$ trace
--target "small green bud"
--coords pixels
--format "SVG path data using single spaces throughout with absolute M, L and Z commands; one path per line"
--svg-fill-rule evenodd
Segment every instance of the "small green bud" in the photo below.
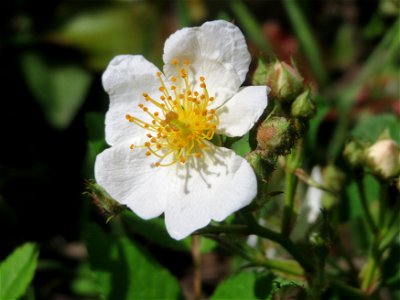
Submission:
M 277 155 L 283 155 L 288 153 L 293 146 L 298 137 L 297 133 L 294 128 L 293 124 L 287 119 L 283 117 L 279 117 L 275 116 L 265 120 L 259 127 L 257 131 L 257 137 L 258 147 L 266 152 L 266 154 Z
M 122 205 L 116 201 L 99 185 L 93 182 L 89 181 L 86 187 L 86 194 L 92 197 L 93 202 L 98 208 L 103 215 L 107 218 L 107 222 L 120 213 L 126 208 Z
M 311 92 L 309 88 L 303 92 L 303 93 L 298 96 L 292 104 L 291 109 L 291 114 L 293 117 L 300 118 L 310 119 L 311 118 L 315 115 L 316 109 L 315 105 L 311 97 Z
M 365 160 L 365 146 L 360 142 L 356 140 L 353 140 L 348 143 L 347 143 L 343 152 L 343 154 L 346 159 L 351 166 L 355 168 L 364 166 Z
M 258 85 L 266 85 L 271 88 L 270 97 L 279 101 L 288 102 L 292 101 L 302 92 L 303 88 L 303 79 L 299 72 L 288 64 L 284 62 L 279 62 L 279 61 L 266 65 L 260 60 L 258 66 L 253 77 L 253 84 Z
M 340 169 L 331 163 L 326 166 L 323 170 L 323 185 L 334 193 L 339 194 L 341 190 L 346 179 L 346 174 Z M 330 193 L 324 193 L 322 197 L 323 208 L 329 209 L 336 204 L 338 200 L 337 197 Z
M 265 160 L 261 151 L 256 150 L 249 153 L 245 156 L 246 159 L 252 167 L 257 176 L 258 180 L 261 181 L 265 182 L 270 176 L 275 169 L 275 160 Z
M 388 179 L 394 177 L 399 174 L 400 170 L 400 148 L 398 144 L 393 140 L 389 139 L 384 139 L 378 141 L 374 144 L 365 150 L 366 162 L 367 164 L 375 175 L 383 179 Z

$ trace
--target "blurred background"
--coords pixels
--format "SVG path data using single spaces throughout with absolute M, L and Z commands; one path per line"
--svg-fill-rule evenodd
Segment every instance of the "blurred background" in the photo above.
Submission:
M 341 153 L 348 129 L 366 116 L 384 114 L 390 124 L 396 124 L 400 113 L 399 90 L 398 48 L 390 48 L 393 38 L 387 38 L 387 33 L 398 29 L 393 29 L 399 10 L 398 0 L 340 1 L 297 0 L 297 10 L 283 1 L 88 1 L 72 1 L 60 0 L 45 2 L 22 0 L 8 1 L 0 3 L 0 56 L 2 64 L 0 71 L 1 98 L 0 103 L 0 119 L 1 143 L 0 154 L 0 261 L 26 240 L 38 243 L 40 248 L 39 265 L 32 284 L 25 298 L 35 299 L 96 299 L 96 291 L 89 276 L 86 247 L 82 241 L 85 227 L 94 222 L 107 231 L 106 219 L 93 203 L 91 197 L 84 194 L 87 181 L 93 179 L 93 166 L 96 154 L 107 147 L 104 141 L 104 117 L 109 101 L 101 83 L 101 75 L 110 60 L 117 54 L 141 54 L 161 68 L 164 41 L 174 31 L 184 26 L 197 26 L 208 20 L 223 19 L 232 21 L 240 27 L 245 34 L 253 60 L 246 84 L 249 84 L 259 56 L 269 60 L 275 54 L 279 59 L 289 62 L 293 60 L 317 96 L 318 120 L 313 130 L 314 144 L 309 144 L 313 152 L 310 165 L 322 164 Z M 179 252 L 149 240 L 139 232 L 143 225 L 134 221 L 138 229 L 132 229 L 132 237 L 152 254 L 157 262 L 168 269 L 184 287 L 184 295 L 190 295 L 190 280 L 193 266 L 189 251 Z M 229 267 L 226 254 L 221 255 L 217 252 L 209 256 L 209 280 L 205 287 L 205 294 L 210 295 L 219 281 L 228 273 Z M 304 30 L 295 20 L 299 12 L 306 21 Z M 317 48 L 306 44 L 310 32 Z M 336 128 L 344 118 L 347 124 L 340 130 Z M 343 90 L 349 92 L 344 96 L 339 92 Z

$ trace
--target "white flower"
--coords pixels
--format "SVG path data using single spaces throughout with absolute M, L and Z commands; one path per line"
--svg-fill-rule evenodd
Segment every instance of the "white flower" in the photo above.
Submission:
M 247 161 L 235 154 L 232 150 L 214 145 L 211 141 L 220 133 L 229 136 L 241 136 L 251 129 L 263 112 L 267 104 L 267 86 L 240 87 L 244 80 L 250 63 L 250 57 L 243 35 L 237 27 L 226 21 L 205 22 L 201 27 L 185 28 L 174 33 L 167 40 L 164 47 L 164 73 L 160 72 L 155 66 L 139 55 L 123 55 L 113 58 L 103 76 L 103 84 L 110 97 L 110 106 L 106 116 L 106 141 L 111 146 L 96 157 L 95 176 L 98 183 L 105 188 L 114 199 L 127 206 L 143 219 L 154 218 L 164 213 L 167 230 L 173 238 L 180 239 L 205 226 L 212 220 L 221 221 L 235 211 L 249 204 L 257 193 L 256 176 Z

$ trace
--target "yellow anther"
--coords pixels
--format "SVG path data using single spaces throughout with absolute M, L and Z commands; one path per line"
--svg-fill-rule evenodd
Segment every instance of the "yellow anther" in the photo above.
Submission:
M 189 69 L 188 71 L 189 60 L 178 61 L 175 57 L 171 63 L 176 65 L 177 75 L 168 77 L 170 80 L 164 81 L 162 72 L 155 73 L 160 82 L 159 91 L 162 93 L 157 98 L 153 98 L 147 93 L 142 94 L 144 98 L 147 102 L 140 103 L 139 106 L 146 114 L 146 121 L 137 118 L 127 114 L 125 118 L 136 125 L 147 130 L 146 135 L 148 139 L 139 146 L 130 145 L 131 149 L 139 147 L 146 148 L 145 156 L 156 156 L 156 161 L 153 161 L 151 165 L 155 167 L 164 167 L 179 163 L 185 163 L 191 158 L 200 158 L 204 157 L 204 153 L 208 148 L 205 143 L 213 138 L 219 121 L 215 109 L 210 109 L 208 104 L 215 99 L 209 96 L 206 86 L 205 77 L 199 76 L 199 84 L 196 91 L 191 83 Z
M 134 144 L 131 144 L 130 147 L 131 150 L 135 149 L 134 148 Z
M 184 78 L 188 75 L 187 74 L 185 70 L 183 69 L 181 69 L 180 72 L 181 77 Z

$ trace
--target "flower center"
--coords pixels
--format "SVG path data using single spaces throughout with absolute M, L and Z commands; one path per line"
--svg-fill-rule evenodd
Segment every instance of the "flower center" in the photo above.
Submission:
M 160 72 L 156 73 L 161 85 L 159 89 L 162 93 L 159 100 L 151 98 L 147 93 L 143 93 L 144 100 L 151 103 L 158 108 L 158 111 L 151 112 L 144 102 L 137 105 L 151 118 L 151 122 L 146 122 L 130 115 L 126 115 L 126 120 L 149 131 L 146 135 L 148 139 L 143 145 L 136 146 L 132 144 L 129 148 L 142 147 L 147 148 L 146 155 L 150 156 L 154 155 L 158 159 L 153 166 L 169 166 L 178 162 L 184 163 L 191 157 L 201 158 L 208 149 L 206 141 L 212 139 L 219 122 L 219 120 L 214 109 L 209 109 L 209 105 L 214 101 L 214 97 L 210 97 L 208 93 L 204 76 L 199 77 L 201 90 L 197 91 L 190 85 L 188 77 L 189 75 L 188 68 L 189 62 L 185 60 L 182 67 L 175 58 L 171 63 L 176 66 L 177 76 L 173 76 L 169 78 L 169 82 L 164 81 Z

